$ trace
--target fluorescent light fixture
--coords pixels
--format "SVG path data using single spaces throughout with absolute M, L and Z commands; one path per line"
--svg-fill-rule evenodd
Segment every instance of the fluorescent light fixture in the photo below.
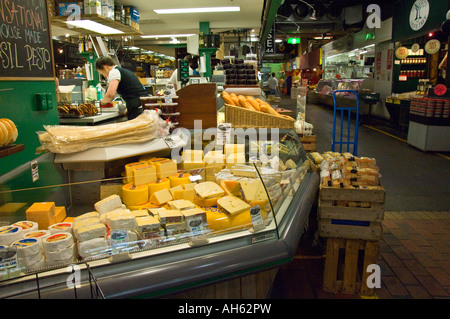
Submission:
M 168 34 L 166 35 L 144 35 L 140 37 L 143 38 L 171 38 L 176 37 L 174 38 L 182 37 L 186 37 L 191 36 L 196 34 Z
M 191 8 L 187 8 L 165 9 L 154 9 L 153 11 L 158 14 L 170 14 L 191 13 L 199 13 L 220 12 L 233 12 L 240 11 L 240 7 L 236 6 L 230 6 L 226 7 L 211 7 Z
M 281 39 L 276 39 L 275 42 L 278 43 L 280 43 L 284 41 Z
M 123 34 L 124 32 L 104 25 L 90 20 L 72 20 L 70 21 L 66 21 L 65 20 L 66 24 L 76 27 L 85 29 L 96 32 L 96 33 L 107 34 Z

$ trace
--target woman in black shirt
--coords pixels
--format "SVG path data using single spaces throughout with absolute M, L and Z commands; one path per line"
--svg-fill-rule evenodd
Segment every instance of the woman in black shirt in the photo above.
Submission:
M 100 57 L 96 62 L 96 70 L 107 79 L 108 87 L 106 94 L 100 102 L 103 105 L 111 103 L 116 93 L 118 93 L 126 102 L 128 120 L 134 119 L 144 111 L 141 105 L 140 97 L 148 95 L 146 91 L 136 75 L 132 72 L 126 69 L 117 66 L 110 57 L 106 56 L 107 57 Z

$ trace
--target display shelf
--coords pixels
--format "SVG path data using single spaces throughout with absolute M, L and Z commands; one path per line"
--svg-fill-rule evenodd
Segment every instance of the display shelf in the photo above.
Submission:
M 15 144 L 10 146 L 2 147 L 0 149 L 0 158 L 2 158 L 16 153 L 20 152 L 24 150 L 24 145 L 22 144 Z
M 64 164 L 86 162 L 105 162 L 150 153 L 170 149 L 163 138 L 157 138 L 143 143 L 125 144 L 101 148 L 93 148 L 80 152 L 68 154 L 55 154 L 55 163 Z
M 89 30 L 78 27 L 69 26 L 66 22 L 69 18 L 65 16 L 53 16 L 50 20 L 52 25 L 66 29 L 69 29 L 86 35 L 109 36 L 125 36 L 142 35 L 143 33 L 139 31 L 134 29 L 130 26 L 129 26 L 117 21 L 109 19 L 101 15 L 95 14 L 88 15 L 82 15 L 79 20 L 88 20 L 96 22 L 101 24 L 118 30 L 124 32 L 120 34 L 106 34 L 98 33 L 92 30 Z

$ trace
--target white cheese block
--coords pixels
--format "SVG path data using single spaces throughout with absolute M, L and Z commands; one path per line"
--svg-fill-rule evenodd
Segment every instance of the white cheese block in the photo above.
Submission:
M 22 235 L 23 235 L 30 232 L 38 230 L 38 223 L 31 221 L 20 221 L 13 224 L 11 225 L 13 226 L 17 226 L 22 228 Z
M 94 238 L 101 237 L 106 237 L 107 233 L 106 227 L 105 225 L 101 223 L 97 223 L 97 224 L 90 225 L 82 227 L 78 230 L 76 236 L 78 240 L 80 242 L 89 240 Z
M 49 226 L 48 230 L 52 233 L 51 234 L 63 232 L 67 232 L 72 233 L 73 225 L 73 223 L 67 222 L 63 222 L 61 223 L 54 224 L 50 226 Z
M 93 217 L 91 218 L 83 219 L 73 223 L 73 229 L 72 227 L 73 233 L 76 237 L 78 229 L 86 226 L 96 224 L 101 222 L 101 219 L 99 218 Z
M 131 214 L 131 212 L 129 209 L 121 207 L 100 215 L 100 222 L 106 225 L 107 225 L 107 222 L 110 216 L 113 216 L 118 214 L 129 213 Z
M 207 199 L 217 197 L 223 196 L 225 195 L 225 191 L 216 183 L 211 181 L 207 181 L 195 185 L 194 189 L 195 189 L 197 195 L 203 199 Z
M 83 258 L 85 258 L 97 256 L 107 253 L 110 247 L 108 240 L 105 238 L 99 237 L 101 238 L 96 238 L 92 239 L 82 242 L 78 242 L 77 247 L 78 245 L 78 254 Z
M 101 214 L 111 211 L 115 209 L 120 208 L 122 207 L 122 203 L 121 199 L 118 195 L 114 194 L 102 200 L 97 202 L 94 204 L 95 210 Z
M 187 209 L 192 209 L 196 207 L 195 204 L 188 200 L 182 199 L 178 199 L 180 200 L 169 201 L 168 203 L 170 208 L 172 209 L 181 211 Z
M 14 242 L 18 240 L 22 237 L 23 233 L 22 232 L 22 228 L 17 226 L 3 226 L 5 227 L 0 227 L 0 245 L 9 245 Z
M 74 259 L 75 255 L 75 244 L 73 243 L 69 246 L 62 249 L 53 251 L 49 251 L 45 250 L 45 257 L 47 261 L 66 260 L 71 258 Z
M 17 256 L 20 258 L 25 258 L 36 254 L 39 253 L 41 254 L 41 245 L 37 239 L 33 238 L 29 238 L 25 239 L 21 239 L 11 244 L 13 245 L 10 246 L 15 246 L 17 249 Z
M 236 196 L 228 195 L 218 199 L 217 203 L 219 207 L 227 212 L 231 215 L 233 215 L 241 213 L 249 209 L 250 205 Z
M 232 175 L 245 177 L 256 178 L 257 176 L 256 168 L 247 166 L 246 167 L 237 166 L 233 166 L 230 171 L 234 174 Z
M 74 223 L 78 222 L 79 221 L 84 219 L 95 218 L 99 218 L 100 216 L 100 214 L 96 211 L 92 212 L 89 212 L 81 215 L 74 218 Z
M 136 218 L 130 213 L 124 213 L 122 214 L 116 214 L 112 216 L 109 217 L 107 221 L 107 226 L 112 230 L 135 230 L 136 228 Z
M 158 216 L 159 220 L 161 224 L 175 223 L 182 222 L 183 220 L 183 216 L 179 210 L 166 210 L 162 211 L 159 211 Z
M 73 236 L 69 233 L 57 233 L 49 236 L 44 239 L 43 242 L 45 251 L 58 251 L 64 249 L 71 246 L 74 242 Z
M 135 210 L 131 211 L 131 215 L 132 213 L 136 218 L 141 217 L 145 217 L 149 216 L 149 214 L 148 210 L 143 210 L 144 209 L 140 210 Z
M 143 238 L 147 238 L 145 235 L 146 233 L 151 232 L 159 231 L 160 227 L 160 223 L 158 219 L 154 217 L 150 216 L 146 217 L 142 217 L 136 218 L 137 224 L 137 231 L 141 236 Z

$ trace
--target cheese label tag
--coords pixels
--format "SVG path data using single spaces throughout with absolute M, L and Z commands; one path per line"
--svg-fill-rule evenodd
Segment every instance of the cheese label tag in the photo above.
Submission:
M 250 214 L 253 226 L 253 229 L 255 232 L 261 230 L 265 228 L 264 221 L 261 213 L 261 209 L 259 205 L 255 205 L 257 206 L 250 207 Z
M 115 254 L 121 253 L 128 245 L 128 234 L 126 230 L 112 230 L 110 236 L 110 244 L 112 249 L 112 253 Z
M 18 265 L 17 258 L 17 247 L 15 246 L 5 247 L 7 246 L 0 246 L 0 275 L 4 277 L 2 278 L 7 278 L 6 274 L 17 269 Z
M 220 123 L 217 128 L 217 134 L 216 141 L 216 145 L 222 145 L 229 144 L 231 140 L 231 124 L 229 123 Z

